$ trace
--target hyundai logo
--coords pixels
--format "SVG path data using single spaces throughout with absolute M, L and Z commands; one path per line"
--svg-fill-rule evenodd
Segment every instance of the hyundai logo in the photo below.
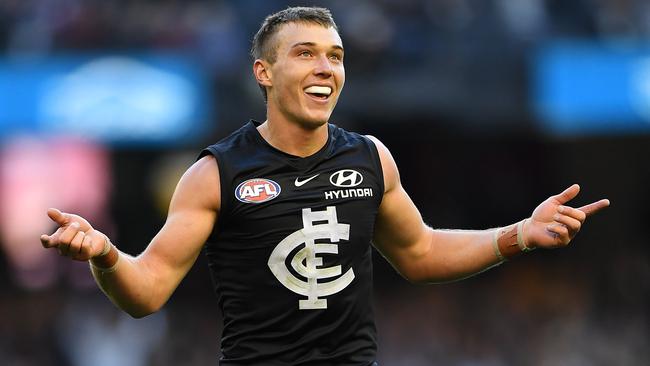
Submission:
M 330 176 L 330 183 L 335 186 L 340 187 L 353 187 L 357 186 L 362 183 L 363 177 L 360 173 L 354 170 L 348 169 L 344 169 L 338 171 L 334 173 Z

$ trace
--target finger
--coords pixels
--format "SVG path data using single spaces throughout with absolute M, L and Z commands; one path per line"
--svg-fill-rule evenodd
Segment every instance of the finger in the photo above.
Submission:
M 79 254 L 82 243 L 86 235 L 83 231 L 78 231 L 76 235 L 74 237 L 71 242 L 68 250 L 70 255 L 74 255 Z
M 547 225 L 547 230 L 552 233 L 556 235 L 556 239 L 559 239 L 561 243 L 566 245 L 569 241 L 569 237 L 568 228 L 562 224 L 552 224 L 548 226 Z
M 43 234 L 40 238 L 41 243 L 44 248 L 49 248 L 55 245 L 51 244 L 51 240 L 50 236 Z
M 570 236 L 572 237 L 579 231 L 581 227 L 581 223 L 580 221 L 576 219 L 566 215 L 556 214 L 553 218 L 555 221 L 564 225 L 569 229 Z
M 575 197 L 576 197 L 580 190 L 580 186 L 577 184 L 573 184 L 573 185 L 566 189 L 561 193 L 553 197 L 561 204 L 563 204 L 569 201 Z
M 583 206 L 577 209 L 585 213 L 587 217 L 588 217 L 609 206 L 611 202 L 607 199 L 603 199 L 596 202 Z
M 62 256 L 67 256 L 69 251 L 69 248 L 70 244 L 68 243 L 60 243 L 57 248 L 58 249 L 58 253 Z
M 80 248 L 80 259 L 85 260 L 89 259 L 90 257 L 91 252 L 92 248 L 92 237 L 89 235 L 85 235 L 82 244 Z
M 563 215 L 566 215 L 575 219 L 582 223 L 586 220 L 586 216 L 585 212 L 581 211 L 581 210 L 566 206 L 561 205 L 559 206 L 558 207 L 558 212 Z
M 100 235 L 99 237 L 97 236 L 92 236 L 92 239 L 90 249 L 90 253 L 91 255 L 95 254 L 96 255 L 102 252 L 104 248 L 105 243 L 105 239 Z
M 79 231 L 79 225 L 77 222 L 73 222 L 67 227 L 59 237 L 59 244 L 64 244 L 69 245 L 73 239 Z
M 55 208 L 49 208 L 47 211 L 47 215 L 55 222 L 60 226 L 63 226 L 67 224 L 69 220 L 68 215 Z

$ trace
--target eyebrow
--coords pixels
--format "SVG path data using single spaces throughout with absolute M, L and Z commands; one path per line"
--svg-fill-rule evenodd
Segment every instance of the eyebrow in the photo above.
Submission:
M 316 43 L 312 42 L 300 42 L 293 44 L 291 47 L 291 49 L 301 46 L 305 46 L 314 47 L 316 46 Z M 344 52 L 344 48 L 341 46 L 337 44 L 335 45 L 333 45 L 332 48 L 339 50 L 343 52 Z

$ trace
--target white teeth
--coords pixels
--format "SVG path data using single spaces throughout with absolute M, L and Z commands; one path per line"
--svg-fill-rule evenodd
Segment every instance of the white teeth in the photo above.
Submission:
M 307 88 L 306 87 L 305 92 L 315 94 L 321 94 L 329 96 L 333 90 L 329 87 L 323 86 L 311 86 Z

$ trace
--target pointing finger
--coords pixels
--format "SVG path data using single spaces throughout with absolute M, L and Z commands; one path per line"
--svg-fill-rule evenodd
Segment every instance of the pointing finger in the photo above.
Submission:
M 581 222 L 581 223 L 585 221 L 586 217 L 586 213 L 578 209 L 567 206 L 562 205 L 558 207 L 558 212 L 564 215 L 570 216 L 571 217 Z
M 585 216 L 590 216 L 603 209 L 609 206 L 611 202 L 607 199 L 603 199 L 596 202 L 583 206 L 579 208 L 578 209 L 582 211 L 587 215 Z
M 561 193 L 553 197 L 561 204 L 563 204 L 569 201 L 575 197 L 576 197 L 580 190 L 580 186 L 577 184 L 573 184 L 573 185 L 566 189 Z

